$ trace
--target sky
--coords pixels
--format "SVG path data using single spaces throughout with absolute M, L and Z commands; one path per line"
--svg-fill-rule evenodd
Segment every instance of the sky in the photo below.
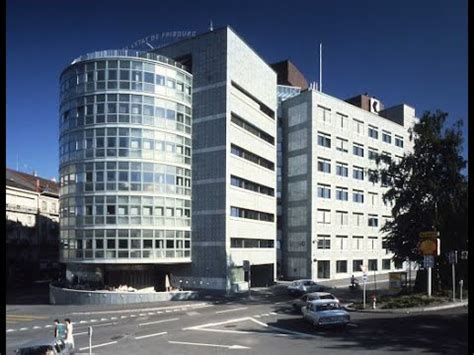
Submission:
M 6 162 L 8 167 L 31 173 L 34 169 L 41 177 L 58 179 L 58 142 L 59 74 L 75 58 L 85 53 L 106 49 L 124 48 L 149 35 L 172 31 L 194 31 L 198 34 L 207 31 L 211 19 L 215 28 L 230 25 L 268 64 L 288 58 L 299 68 L 309 81 L 319 81 L 319 43 L 323 43 L 323 92 L 342 99 L 365 93 L 377 97 L 387 107 L 402 103 L 415 107 L 418 118 L 426 111 L 442 110 L 449 113 L 449 124 L 462 118 L 465 141 L 462 153 L 467 160 L 467 124 L 468 120 L 467 75 L 467 0 L 378 0 L 258 1 L 185 1 L 57 0 L 7 0 L 6 29 Z

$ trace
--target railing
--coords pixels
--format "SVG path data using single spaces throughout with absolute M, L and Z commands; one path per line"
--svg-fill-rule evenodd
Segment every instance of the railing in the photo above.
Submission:
M 7 203 L 6 206 L 6 210 L 22 212 L 27 212 L 36 214 L 39 210 L 40 209 L 27 207 L 24 206 L 11 204 Z

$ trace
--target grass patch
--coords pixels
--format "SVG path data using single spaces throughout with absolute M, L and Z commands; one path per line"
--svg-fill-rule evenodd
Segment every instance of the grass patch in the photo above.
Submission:
M 434 295 L 431 297 L 429 297 L 425 294 L 412 294 L 408 295 L 394 295 L 378 296 L 376 305 L 377 309 L 395 309 L 408 308 L 423 307 L 449 302 L 449 298 L 439 295 Z M 352 304 L 352 308 L 359 310 L 363 309 L 363 302 L 357 302 Z M 366 309 L 372 309 L 372 299 L 368 296 L 366 304 Z

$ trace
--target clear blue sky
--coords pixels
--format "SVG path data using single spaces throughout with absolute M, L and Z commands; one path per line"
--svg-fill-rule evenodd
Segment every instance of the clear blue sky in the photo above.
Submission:
M 122 48 L 150 34 L 171 31 L 206 31 L 211 18 L 216 28 L 228 24 L 269 63 L 289 58 L 297 65 L 310 81 L 318 81 L 318 43 L 323 42 L 323 88 L 326 93 L 343 99 L 366 92 L 379 98 L 388 107 L 402 102 L 415 107 L 418 117 L 426 110 L 440 109 L 449 112 L 451 121 L 463 118 L 466 143 L 462 153 L 467 157 L 467 0 L 443 1 L 439 0 L 301 1 L 166 1 L 30 0 L 7 0 L 7 104 L 6 133 L 7 167 L 16 168 L 18 155 L 20 171 L 36 170 L 41 177 L 58 177 L 58 77 L 63 68 L 79 55 L 102 49 Z

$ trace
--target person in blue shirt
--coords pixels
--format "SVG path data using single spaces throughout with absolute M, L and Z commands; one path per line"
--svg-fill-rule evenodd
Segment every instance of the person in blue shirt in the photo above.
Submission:
M 54 320 L 55 325 L 54 330 L 54 337 L 60 339 L 65 339 L 66 337 L 66 326 L 63 324 L 57 319 Z

